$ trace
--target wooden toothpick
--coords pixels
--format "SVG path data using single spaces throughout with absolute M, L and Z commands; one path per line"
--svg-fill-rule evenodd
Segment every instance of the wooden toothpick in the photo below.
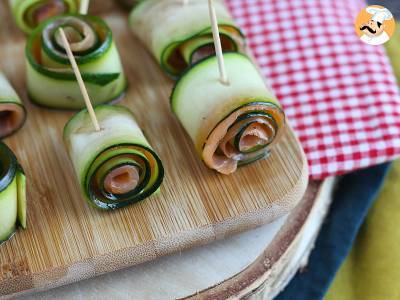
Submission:
M 97 132 L 101 130 L 96 116 L 92 105 L 86 88 L 80 72 L 77 64 L 64 31 L 62 28 L 59 28 L 60 34 L 71 65 L 74 72 L 80 88 L 82 94 L 88 111 L 92 122 L 94 126 L 94 127 Z
M 222 84 L 229 85 L 229 80 L 226 71 L 223 54 L 222 49 L 217 18 L 213 0 L 208 0 L 209 11 L 212 29 L 212 32 L 214 41 L 215 49 L 218 61 L 219 70 L 220 76 L 220 81 Z
M 79 13 L 83 15 L 86 15 L 88 11 L 89 4 L 89 0 L 81 0 L 80 3 Z

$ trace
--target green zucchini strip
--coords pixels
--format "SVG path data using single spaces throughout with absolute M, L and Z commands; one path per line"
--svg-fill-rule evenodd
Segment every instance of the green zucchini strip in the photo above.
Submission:
M 101 105 L 94 108 L 101 127 L 101 132 L 94 131 L 87 109 L 76 114 L 67 124 L 64 129 L 64 140 L 85 198 L 94 207 L 106 210 L 119 208 L 143 200 L 158 190 L 163 180 L 164 170 L 161 161 L 147 141 L 130 111 L 122 106 Z
M 226 85 L 219 82 L 218 64 L 216 56 L 209 57 L 199 62 L 183 74 L 176 84 L 171 97 L 171 108 L 192 139 L 198 152 L 207 166 L 224 174 L 230 174 L 236 171 L 237 167 L 243 165 L 251 163 L 267 156 L 273 146 L 279 139 L 285 125 L 285 116 L 277 100 L 269 88 L 267 88 L 260 74 L 249 58 L 239 53 L 224 53 L 225 63 L 230 84 Z
M 15 20 L 19 28 L 28 34 L 32 32 L 40 23 L 50 18 L 55 16 L 60 15 L 67 13 L 76 13 L 78 10 L 80 4 L 80 0 L 9 0 L 9 4 Z
M 133 10 L 130 15 L 130 26 L 132 30 L 152 53 L 165 72 L 171 76 L 176 78 L 188 67 L 201 59 L 215 54 L 207 2 L 203 0 L 189 0 L 187 5 L 182 5 L 182 1 L 170 0 L 147 0 L 139 3 Z M 232 19 L 222 1 L 214 1 L 220 29 L 221 40 L 223 51 L 240 51 L 244 49 L 245 44 L 243 35 Z
M 15 232 L 17 225 L 21 225 L 22 228 L 26 228 L 26 191 L 25 176 L 22 168 L 19 164 L 15 156 L 9 148 L 4 143 L 0 142 L 0 245 L 11 237 Z
M 19 97 L 3 73 L 0 72 L 0 138 L 3 138 L 12 134 L 22 127 L 25 121 L 26 117 L 26 111 Z
M 52 18 L 33 31 L 28 40 L 25 52 L 26 56 L 28 92 L 32 101 L 40 105 L 53 108 L 70 109 L 80 109 L 85 106 L 81 93 L 60 38 L 58 29 L 62 27 L 65 31 L 89 94 L 94 105 L 109 102 L 120 98 L 126 90 L 127 85 L 117 48 L 113 40 L 112 33 L 107 24 L 98 17 L 83 15 L 70 14 Z

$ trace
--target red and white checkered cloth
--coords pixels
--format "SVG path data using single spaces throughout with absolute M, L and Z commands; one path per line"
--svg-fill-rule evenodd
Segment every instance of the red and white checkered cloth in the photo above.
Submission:
M 354 20 L 360 10 L 366 6 L 363 1 L 343 0 L 225 0 L 238 24 L 247 36 L 249 45 L 258 62 L 284 108 L 290 123 L 294 128 L 301 141 L 309 162 L 311 178 L 319 179 L 388 161 L 400 156 L 400 95 L 389 61 L 382 46 L 370 46 L 359 40 L 354 29 Z

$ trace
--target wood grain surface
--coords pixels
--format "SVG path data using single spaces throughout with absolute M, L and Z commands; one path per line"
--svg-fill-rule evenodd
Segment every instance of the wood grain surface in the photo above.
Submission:
M 184 251 L 152 261 L 69 285 L 18 298 L 18 300 L 56 300 L 116 299 L 141 299 L 152 300 L 185 298 L 192 294 L 194 299 L 218 298 L 222 299 L 233 298 L 240 296 L 247 300 L 263 300 L 270 299 L 285 286 L 299 268 L 304 267 L 307 263 L 308 257 L 332 199 L 332 194 L 334 179 L 330 178 L 322 182 L 310 181 L 305 196 L 291 213 L 279 218 L 273 222 L 209 244 Z
M 268 159 L 241 169 L 232 176 L 223 176 L 207 169 L 196 155 L 193 145 L 169 109 L 168 98 L 173 82 L 165 77 L 153 59 L 128 30 L 127 15 L 110 1 L 97 1 L 91 11 L 104 17 L 113 31 L 130 85 L 126 96 L 122 103 L 130 107 L 150 142 L 160 155 L 166 169 L 166 176 L 160 195 L 151 197 L 145 201 L 114 212 L 102 212 L 89 207 L 82 198 L 72 167 L 64 147 L 61 134 L 64 125 L 73 113 L 40 108 L 31 104 L 26 97 L 24 57 L 25 37 L 14 25 L 5 0 L 0 5 L 0 66 L 24 101 L 28 111 L 28 119 L 23 129 L 5 141 L 15 152 L 26 172 L 28 183 L 28 229 L 17 233 L 13 239 L 0 247 L 0 295 L 10 295 L 28 290 L 50 288 L 87 278 L 153 259 L 173 252 L 209 242 L 272 221 L 291 210 L 300 200 L 306 189 L 308 176 L 306 160 L 297 140 L 289 127 Z

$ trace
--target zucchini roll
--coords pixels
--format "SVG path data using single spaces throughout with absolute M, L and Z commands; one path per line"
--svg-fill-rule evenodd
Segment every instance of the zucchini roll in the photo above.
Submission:
M 191 0 L 185 5 L 182 4 L 182 0 L 147 0 L 139 3 L 130 14 L 130 26 L 133 31 L 143 42 L 153 54 L 167 74 L 173 77 L 177 77 L 189 66 L 205 57 L 215 54 L 214 44 L 213 40 L 207 0 Z M 240 51 L 244 46 L 244 38 L 239 28 L 237 28 L 223 3 L 219 1 L 215 1 L 215 7 L 218 19 L 222 47 L 223 51 Z
M 0 138 L 8 136 L 17 131 L 24 124 L 26 117 L 26 111 L 19 97 L 4 75 L 0 71 Z
M 73 13 L 77 12 L 79 8 L 80 2 L 79 0 L 8 0 L 15 20 L 18 27 L 26 33 L 30 33 L 34 29 L 42 22 L 50 18 L 55 16 L 60 15 L 67 13 Z
M 26 228 L 26 187 L 25 176 L 22 168 L 19 164 L 14 154 L 4 143 L 0 142 L 0 244 L 10 238 L 15 232 L 17 225 L 19 225 L 23 228 Z
M 64 131 L 64 140 L 85 198 L 93 206 L 105 210 L 119 208 L 143 200 L 158 190 L 163 180 L 164 170 L 161 161 L 147 141 L 131 113 L 127 108 L 120 106 L 101 105 L 94 108 L 102 131 L 95 131 L 87 110 L 83 110 L 75 115 L 66 125 Z
M 27 78 L 28 92 L 32 101 L 40 105 L 53 108 L 72 109 L 79 109 L 85 106 L 81 93 L 62 42 L 59 30 L 60 26 L 64 29 L 91 99 L 94 105 L 119 99 L 126 90 L 126 81 L 118 51 L 112 37 L 112 32 L 105 22 L 98 17 L 82 15 L 71 15 L 56 16 L 37 28 L 30 36 L 26 46 Z
M 236 53 L 225 53 L 224 57 L 230 84 L 226 85 L 219 82 L 218 62 L 216 56 L 209 57 L 199 62 L 186 72 L 177 82 L 171 96 L 171 105 L 173 111 L 194 142 L 196 148 L 206 165 L 210 168 L 224 174 L 229 174 L 235 172 L 238 166 L 244 165 L 266 157 L 274 143 L 279 139 L 285 124 L 285 116 L 278 102 L 273 94 L 266 86 L 260 74 L 249 58 L 242 54 Z

